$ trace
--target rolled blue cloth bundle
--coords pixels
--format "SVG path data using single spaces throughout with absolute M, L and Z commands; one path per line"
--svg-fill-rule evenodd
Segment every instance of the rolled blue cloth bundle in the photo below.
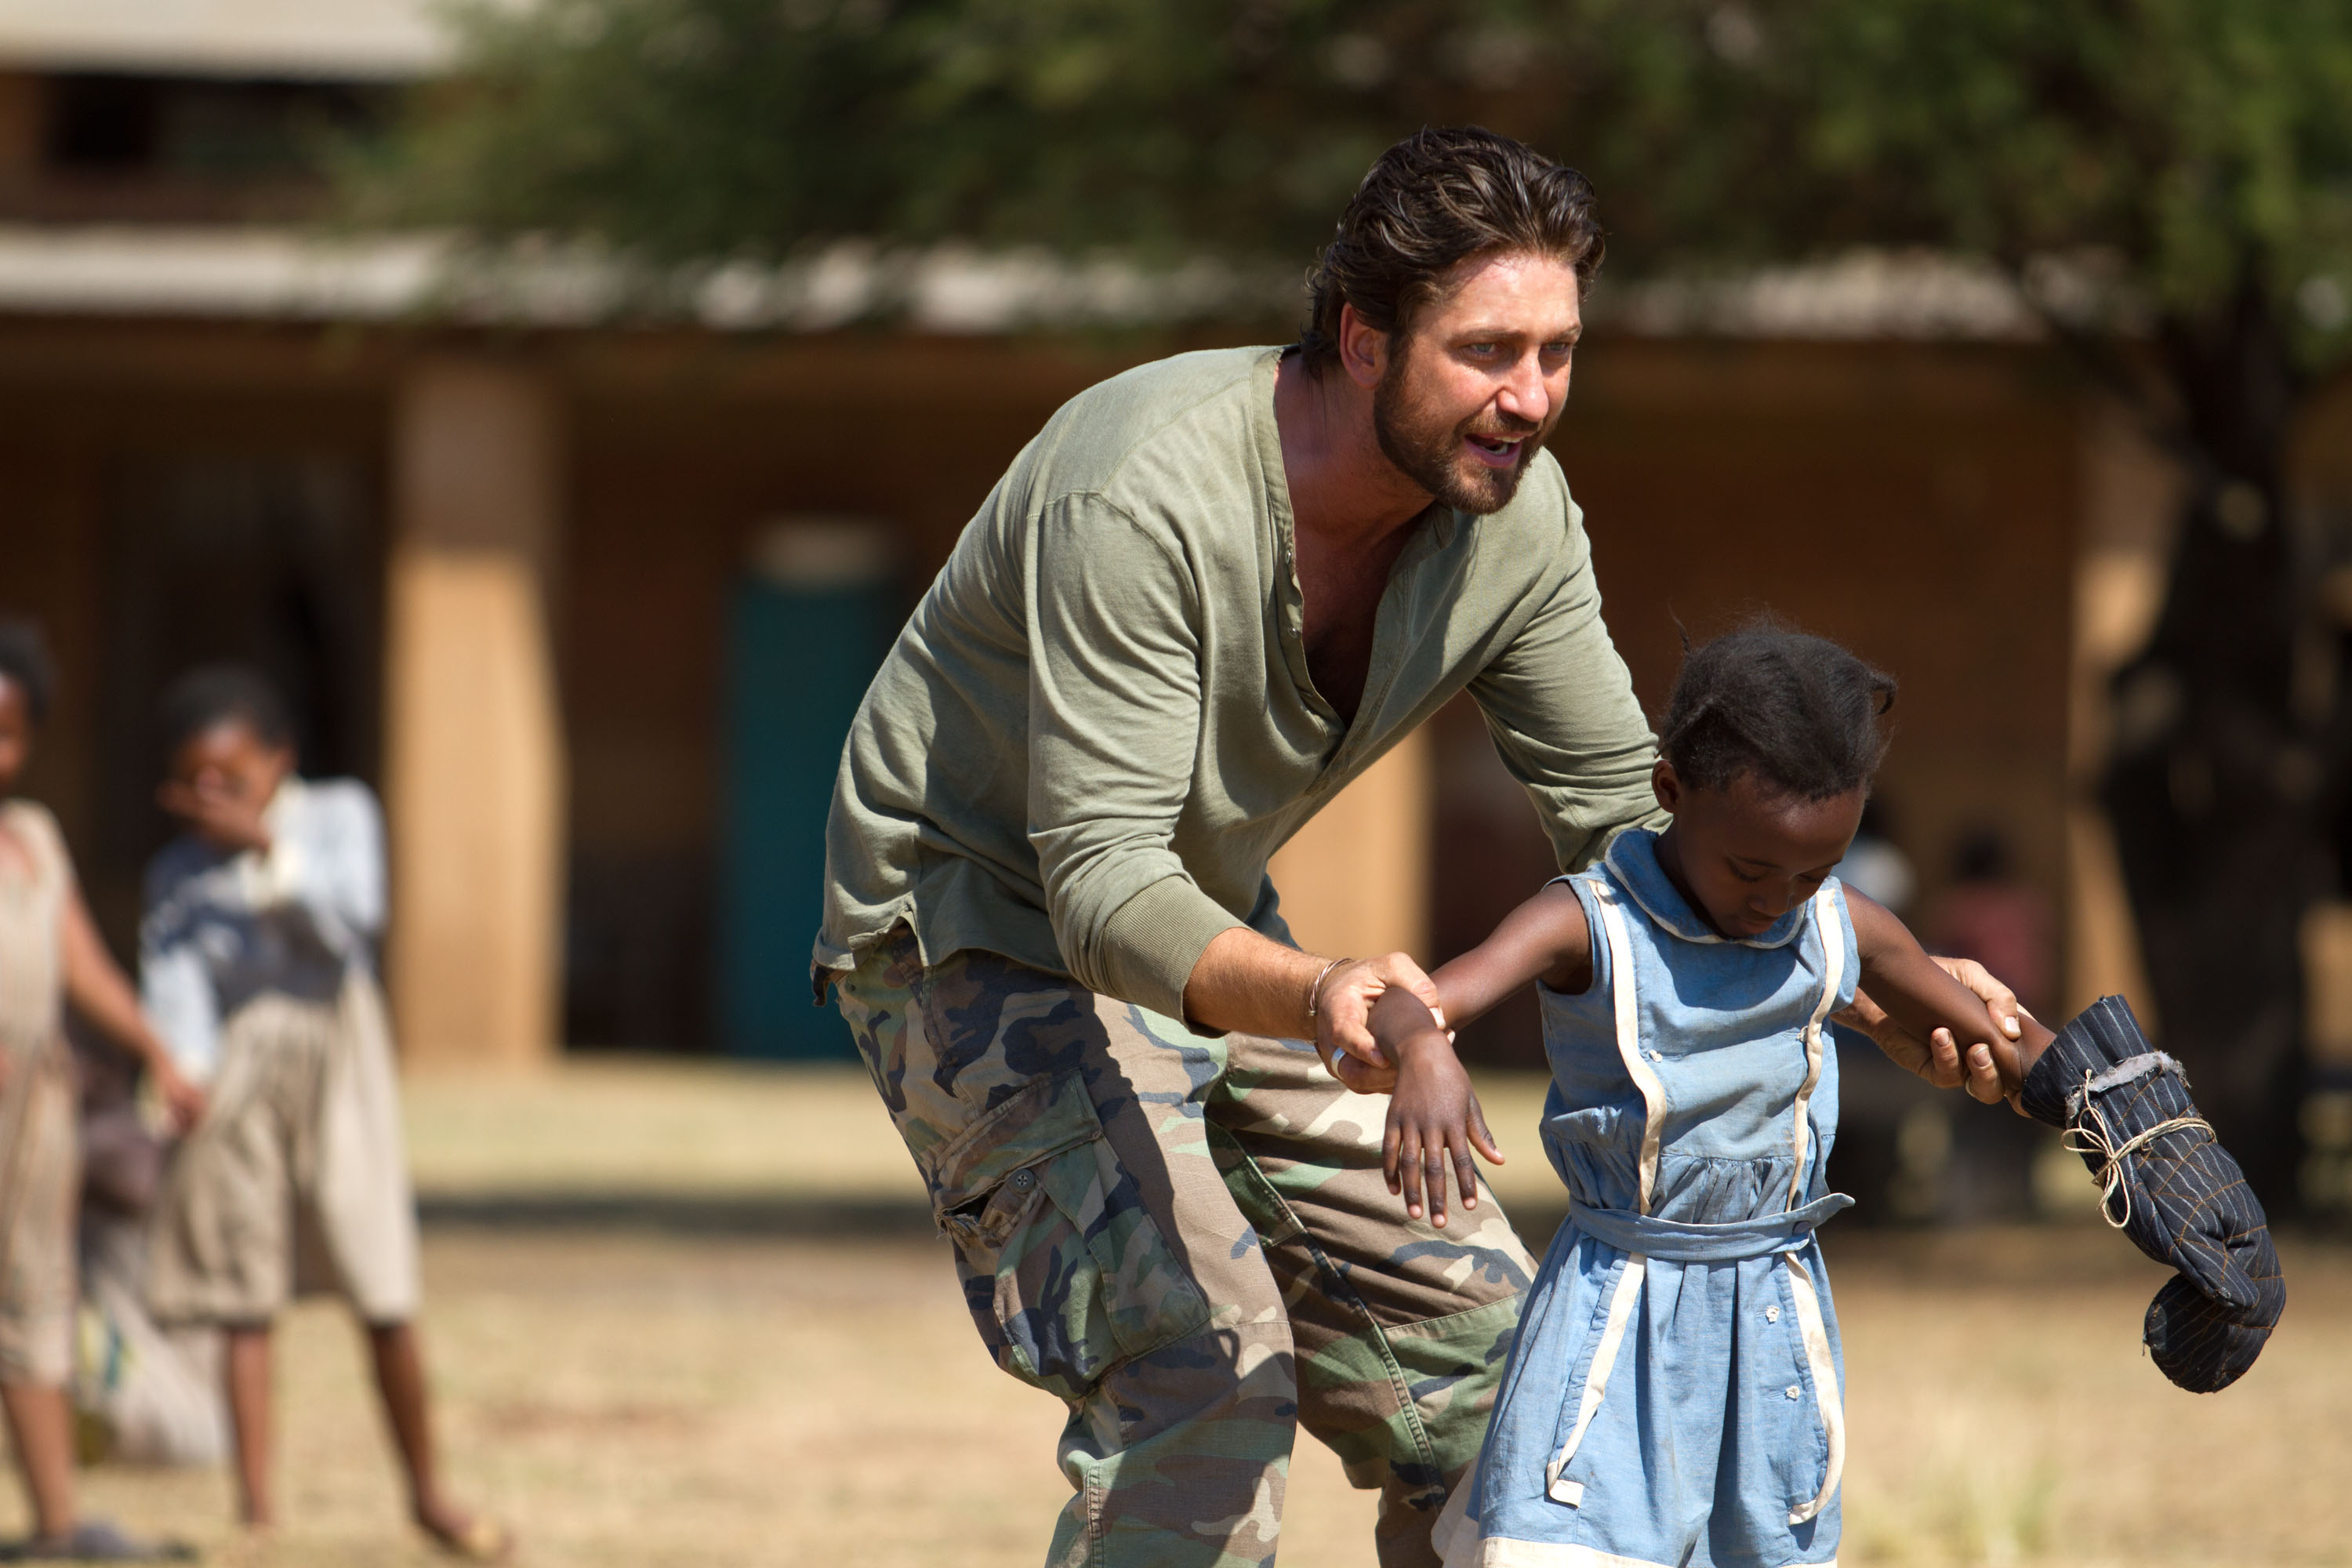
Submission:
M 2144 1253 L 2179 1270 L 2154 1297 L 2145 1320 L 2144 1340 L 2160 1370 L 2177 1385 L 2193 1392 L 2216 1392 L 2238 1379 L 2252 1365 L 2284 1310 L 2284 1282 L 2263 1211 L 2233 1160 L 2196 1110 L 2179 1062 L 2151 1046 L 2123 997 L 2108 995 L 2068 1023 L 2026 1076 L 2021 1103 L 2034 1119 L 2062 1129 L 2102 1187 L 2103 1211 Z

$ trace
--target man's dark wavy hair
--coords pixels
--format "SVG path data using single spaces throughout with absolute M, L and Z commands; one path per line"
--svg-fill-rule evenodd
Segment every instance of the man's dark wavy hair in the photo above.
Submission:
M 1890 739 L 1881 721 L 1894 704 L 1897 682 L 1840 646 L 1767 618 L 1755 621 L 1688 651 L 1660 727 L 1659 749 L 1688 788 L 1722 788 L 1746 772 L 1775 794 L 1817 802 L 1868 786 L 1883 759 Z
M 1339 218 L 1334 237 L 1309 273 L 1310 313 L 1299 339 L 1307 367 L 1318 373 L 1337 362 L 1341 308 L 1349 304 L 1370 326 L 1389 333 L 1408 328 L 1415 312 L 1437 295 L 1447 272 L 1467 258 L 1489 253 L 1530 253 L 1557 258 L 1573 267 L 1582 296 L 1601 261 L 1605 245 L 1589 182 L 1576 171 L 1553 163 L 1521 142 L 1477 127 L 1425 129 L 1391 147 L 1376 161 Z

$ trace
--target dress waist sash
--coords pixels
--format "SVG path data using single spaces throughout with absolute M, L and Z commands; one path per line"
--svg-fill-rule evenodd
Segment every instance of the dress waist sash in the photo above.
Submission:
M 1854 1198 L 1832 1192 L 1795 1209 L 1731 1223 L 1698 1224 L 1664 1220 L 1623 1209 L 1594 1208 L 1571 1199 L 1569 1219 L 1580 1232 L 1621 1251 L 1679 1264 L 1728 1262 L 1800 1250 L 1810 1243 L 1813 1230 L 1833 1215 L 1853 1205 Z

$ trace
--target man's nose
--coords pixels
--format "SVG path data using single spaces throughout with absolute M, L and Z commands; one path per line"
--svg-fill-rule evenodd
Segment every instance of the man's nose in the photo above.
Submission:
M 1541 426 L 1549 418 L 1553 398 L 1537 354 L 1531 353 L 1522 356 L 1513 365 L 1497 394 L 1498 411 L 1511 418 L 1534 426 Z

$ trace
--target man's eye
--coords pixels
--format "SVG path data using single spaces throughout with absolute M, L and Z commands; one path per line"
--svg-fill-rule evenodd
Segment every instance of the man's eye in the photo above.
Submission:
M 1482 357 L 1490 356 L 1496 353 L 1497 345 L 1490 342 L 1481 342 L 1465 345 L 1465 352 Z

